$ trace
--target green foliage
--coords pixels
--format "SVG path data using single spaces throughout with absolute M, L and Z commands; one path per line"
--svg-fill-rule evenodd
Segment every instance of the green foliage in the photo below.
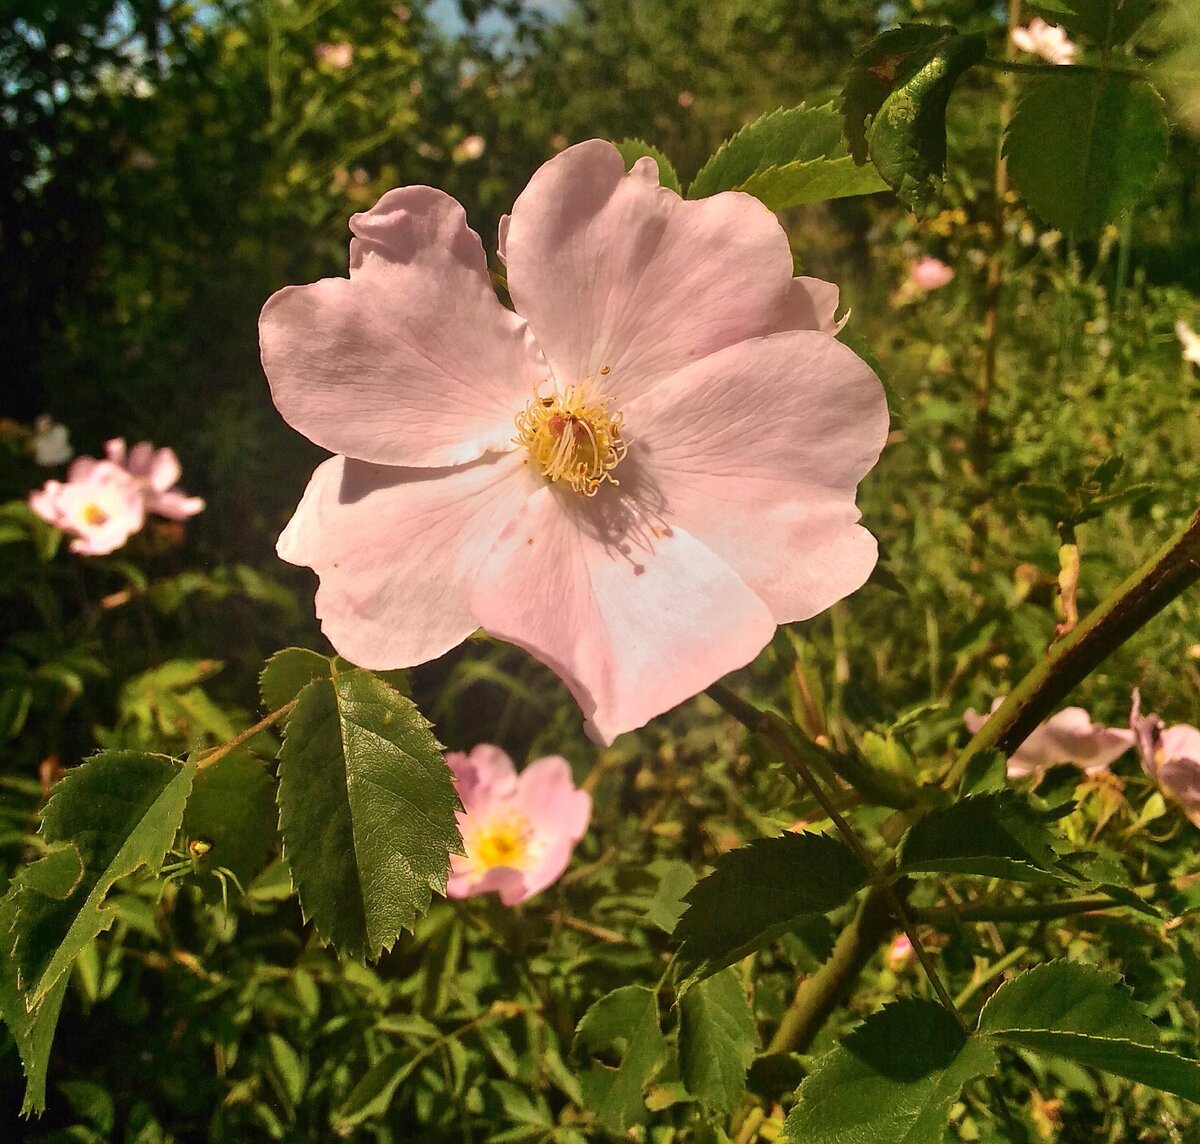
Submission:
M 900 866 L 905 873 L 927 873 L 932 872 L 969 874 L 1023 881 L 1063 881 L 1068 877 L 1061 868 L 1060 850 L 1066 849 L 1062 839 L 1051 830 L 1047 814 L 1034 807 L 1025 796 L 1009 790 L 970 795 L 946 807 L 936 809 L 911 826 L 900 848 Z
M 916 25 L 885 32 L 856 56 L 843 95 L 844 126 L 856 161 L 863 162 L 867 153 L 879 174 L 905 205 L 916 212 L 932 204 L 941 190 L 946 158 L 946 113 L 950 94 L 963 74 L 985 57 L 987 43 L 981 35 L 960 36 L 953 28 Z
M 1139 28 L 1151 11 L 1152 0 L 1033 0 L 1030 7 L 1053 23 L 1062 24 L 1073 36 L 1080 35 L 1088 37 L 1100 46 L 1111 46 L 1123 43 Z
M 449 771 L 429 727 L 412 702 L 369 672 L 352 669 L 304 686 L 289 717 L 280 758 L 278 797 L 284 852 L 304 910 L 323 938 L 348 957 L 376 957 L 428 908 L 431 891 L 444 892 L 449 869 L 448 854 L 461 846 L 455 818 L 458 801 Z
M 866 1019 L 838 1048 L 823 1058 L 799 1089 L 799 1099 L 786 1124 L 786 1138 L 796 1144 L 848 1144 L 869 1139 L 898 1144 L 939 1144 L 944 1140 L 950 1109 L 966 1082 L 992 1072 L 997 1062 L 994 1048 L 984 1040 L 966 1035 L 948 1012 L 936 1003 L 914 999 L 894 1002 Z
M 1147 82 L 1112 73 L 1057 68 L 1025 89 L 1005 137 L 1004 150 L 1013 180 L 1032 208 L 1049 224 L 1074 234 L 1092 233 L 1143 198 L 1153 184 L 1167 153 L 1167 126 L 1161 97 Z M 1061 130 L 1064 123 L 1073 125 L 1070 131 Z
M 680 1003 L 679 1057 L 683 1079 L 688 1091 L 710 1108 L 719 1112 L 733 1112 L 745 1092 L 745 1075 L 759 1045 L 754 1015 L 741 982 L 733 970 L 724 970 L 699 982 L 685 993 Z
M 117 914 L 105 901 L 116 882 L 143 867 L 157 871 L 179 827 L 196 768 L 162 756 L 133 752 L 109 752 L 98 756 L 72 771 L 60 784 L 42 812 L 41 837 L 51 851 L 15 880 L 10 896 L 14 919 L 11 953 L 27 1006 L 40 1003 L 93 938 L 113 924 Z M 49 879 L 42 876 L 43 864 L 49 864 L 61 882 L 48 895 Z M 62 860 L 54 848 L 75 850 L 79 864 Z
M 652 157 L 658 168 L 660 185 L 682 195 L 682 190 L 679 177 L 669 159 L 661 151 L 642 140 L 626 138 L 615 144 L 623 159 L 627 170 L 631 169 L 634 163 L 642 157 Z
M 774 838 L 760 839 L 719 857 L 711 874 L 699 881 L 685 897 L 688 907 L 672 933 L 680 944 L 675 956 L 676 974 L 681 992 L 762 947 L 814 916 L 824 914 L 846 903 L 866 883 L 866 874 L 858 858 L 843 841 L 823 835 L 789 832 Z
M 659 1023 L 657 996 L 654 991 L 638 985 L 629 985 L 618 989 L 595 1002 L 582 1017 L 576 1030 L 574 1048 L 576 1055 L 593 1057 L 608 1052 L 616 1054 L 615 1066 L 595 1060 L 580 1079 L 585 1104 L 609 1131 L 622 1134 L 647 1119 L 642 1093 L 666 1061 L 667 1047 Z
M 1200 1062 L 1184 1059 L 1159 1047 L 1159 1032 L 1123 986 L 1117 973 L 1065 961 L 1038 966 L 1000 987 L 980 1013 L 979 1030 L 1008 1046 L 1028 1048 L 1112 1073 L 1200 1103 Z
M 329 658 L 303 648 L 288 648 L 277 652 L 268 659 L 259 677 L 260 693 L 264 707 L 269 711 L 278 711 L 295 699 L 308 683 L 331 678 L 332 670 Z
M 755 196 L 772 210 L 883 190 L 885 185 L 871 168 L 858 166 L 847 152 L 841 136 L 841 123 L 831 104 L 813 108 L 802 106 L 768 112 L 723 143 L 700 171 L 687 190 L 689 199 L 706 197 L 725 190 L 742 190 Z

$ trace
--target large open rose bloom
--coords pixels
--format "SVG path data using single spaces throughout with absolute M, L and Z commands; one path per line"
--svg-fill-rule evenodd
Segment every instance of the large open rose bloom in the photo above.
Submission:
M 596 139 L 567 149 L 538 170 L 501 226 L 500 249 L 515 313 L 502 306 L 492 289 L 483 248 L 457 201 L 430 187 L 400 187 L 351 220 L 350 276 L 281 290 L 266 303 L 260 322 L 262 359 L 276 405 L 292 426 L 336 455 L 319 467 L 277 547 L 282 558 L 318 572 L 317 612 L 337 651 L 369 669 L 405 666 L 435 658 L 479 628 L 529 650 L 561 675 L 583 709 L 589 732 L 602 742 L 642 724 L 755 657 L 780 623 L 811 617 L 861 586 L 876 562 L 876 542 L 857 522 L 856 484 L 877 460 L 888 428 L 883 390 L 868 366 L 832 336 L 838 290 L 825 282 L 793 277 L 790 245 L 776 218 L 753 197 L 733 192 L 690 202 L 659 186 L 655 162 L 643 158 L 627 173 L 615 147 Z
M 1094 721 L 1089 713 L 1081 707 L 1067 707 L 1036 727 L 1007 761 L 1007 777 L 1023 778 L 1039 774 L 1049 767 L 1060 764 L 1073 764 L 1086 772 L 1104 770 L 1135 744 L 1132 732 L 1123 728 L 1108 728 Z M 971 734 L 978 733 L 988 717 L 968 708 L 964 715 L 964 723 Z M 994 700 L 990 711 L 995 712 L 1005 700 L 1002 695 Z
M 514 905 L 533 896 L 557 880 L 565 870 L 574 849 L 586 831 L 591 815 L 591 795 L 575 787 L 568 761 L 555 755 L 533 761 L 518 775 L 509 756 L 498 747 L 480 743 L 467 754 L 452 751 L 446 755 L 464 809 L 457 816 L 466 855 L 452 855 L 447 896 L 459 898 L 497 891 L 504 905 Z

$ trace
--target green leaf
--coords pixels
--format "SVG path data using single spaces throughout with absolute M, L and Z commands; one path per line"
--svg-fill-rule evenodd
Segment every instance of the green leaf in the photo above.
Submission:
M 1061 841 L 1049 828 L 1046 814 L 1034 808 L 1025 797 L 1011 790 L 971 795 L 946 807 L 934 810 L 912 826 L 901 844 L 899 859 L 902 873 L 956 873 L 1005 878 L 1020 881 L 1066 881 L 1055 846 Z
M 636 161 L 643 157 L 651 157 L 658 167 L 660 185 L 673 191 L 678 194 L 682 194 L 680 180 L 671 162 L 661 151 L 640 139 L 626 138 L 615 144 L 625 164 L 626 170 L 630 170 Z
M 847 902 L 866 882 L 866 873 L 858 857 L 841 841 L 824 835 L 789 832 L 774 838 L 762 839 L 718 857 L 713 872 L 699 882 L 686 896 L 688 907 L 672 934 L 681 943 L 676 955 L 676 969 L 681 991 L 768 944 L 812 916 L 826 913 Z
M 270 857 L 279 847 L 275 785 L 263 762 L 244 750 L 237 750 L 198 771 L 182 822 L 182 828 L 187 841 L 201 840 L 212 846 L 203 859 L 206 868 L 225 868 L 232 872 L 244 888 L 266 865 Z M 206 892 L 220 894 L 216 878 L 203 881 Z
M 13 956 L 27 1005 L 37 1005 L 66 972 L 79 952 L 114 920 L 116 911 L 104 907 L 104 900 L 116 881 L 145 866 L 157 871 L 179 827 L 196 768 L 193 762 L 181 764 L 165 756 L 135 752 L 106 752 L 70 771 L 59 783 L 42 813 L 41 835 L 52 852 L 17 875 L 11 895 L 15 911 Z M 82 875 L 65 897 L 50 897 L 33 887 L 50 883 L 41 863 L 53 863 L 55 878 L 64 870 L 63 860 L 52 851 L 59 842 L 73 845 L 82 864 Z
M 331 678 L 332 670 L 329 658 L 304 648 L 292 647 L 277 652 L 268 659 L 259 677 L 260 692 L 264 707 L 269 711 L 277 711 L 295 699 L 303 688 L 310 682 Z
M 672 932 L 686 907 L 685 896 L 697 882 L 696 875 L 690 866 L 680 861 L 668 861 L 650 867 L 652 873 L 660 871 L 658 887 L 647 909 L 647 920 L 667 932 Z
M 351 1130 L 365 1121 L 386 1112 L 398 1087 L 411 1073 L 422 1057 L 419 1053 L 407 1049 L 388 1051 L 367 1070 L 344 1101 L 331 1115 L 331 1127 L 341 1135 L 348 1135 Z
M 597 1061 L 580 1078 L 585 1104 L 611 1132 L 622 1133 L 645 1120 L 646 1110 L 642 1094 L 667 1059 L 667 1045 L 660 1029 L 656 993 L 644 987 L 632 985 L 620 988 L 598 1000 L 584 1014 L 576 1030 L 573 1051 L 579 1055 L 616 1054 L 616 1067 Z
M 904 1000 L 889 1005 L 868 1018 L 834 1050 L 823 1058 L 798 1090 L 799 1101 L 785 1123 L 785 1138 L 798 1144 L 859 1144 L 870 1140 L 896 1144 L 940 1144 L 945 1139 L 950 1111 L 965 1083 L 992 1071 L 996 1063 L 995 1047 L 983 1038 L 969 1037 L 946 1010 L 936 1003 L 922 1000 Z
M 1072 36 L 1084 35 L 1101 45 L 1115 45 L 1125 42 L 1150 14 L 1151 0 L 1031 0 L 1030 7 L 1051 22 L 1063 25 Z
M 706 163 L 688 189 L 689 199 L 706 197 L 725 190 L 742 190 L 757 196 L 772 210 L 833 198 L 869 193 L 886 188 L 871 168 L 854 164 L 842 139 L 840 119 L 831 104 L 816 108 L 801 106 L 768 112 L 726 141 Z
M 737 1107 L 745 1090 L 745 1075 L 758 1047 L 757 1029 L 754 1016 L 738 978 L 731 969 L 706 978 L 682 997 L 679 1043 L 681 1069 L 687 1090 L 713 1110 L 728 1113 Z
M 960 789 L 962 795 L 989 793 L 1001 791 L 1007 788 L 1007 760 L 1003 752 L 995 750 L 986 750 L 978 753 L 972 757 L 965 772 Z
M 428 909 L 432 891 L 445 892 L 450 851 L 462 852 L 455 814 L 459 804 L 450 772 L 427 722 L 412 702 L 370 672 L 354 669 L 305 685 L 287 722 L 280 758 L 278 797 L 285 855 L 306 917 L 312 920 L 321 936 L 351 958 L 375 957 Z
M 985 1005 L 979 1019 L 978 1031 L 1010 1046 L 1020 1046 L 1109 1072 L 1200 1103 L 1200 1063 L 1158 1048 L 1158 1031 L 1122 984 L 1118 973 L 1060 960 L 1039 966 L 1002 985 Z
M 1150 188 L 1167 154 L 1167 125 L 1161 98 L 1148 83 L 1119 75 L 1060 66 L 1029 86 L 1019 103 L 1005 137 L 1004 150 L 1012 180 L 1034 210 L 1046 223 L 1077 235 L 1093 232 L 1141 199 Z

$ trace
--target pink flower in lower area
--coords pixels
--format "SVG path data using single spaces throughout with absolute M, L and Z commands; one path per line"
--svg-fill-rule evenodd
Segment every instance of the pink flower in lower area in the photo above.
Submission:
M 205 502 L 201 497 L 187 496 L 176 486 L 181 474 L 181 465 L 174 450 L 164 447 L 156 450 L 149 441 L 139 442 L 128 450 L 123 439 L 115 438 L 106 442 L 106 454 L 109 461 L 126 469 L 138 484 L 144 498 L 146 511 L 174 520 L 183 520 L 204 510 Z
M 1076 46 L 1069 38 L 1065 29 L 1057 25 L 1051 25 L 1039 17 L 1034 17 L 1027 26 L 1014 28 L 1010 34 L 1012 42 L 1018 49 L 1036 55 L 1053 64 L 1064 65 L 1073 63 L 1076 52 Z
M 468 754 L 451 752 L 445 757 L 455 777 L 464 810 L 457 815 L 466 856 L 452 855 L 447 895 L 454 899 L 494 891 L 510 906 L 532 897 L 561 877 L 576 845 L 586 831 L 591 813 L 590 794 L 575 787 L 568 762 L 557 755 L 536 760 L 518 775 L 509 756 L 496 746 L 481 743 Z
M 1106 768 L 1134 744 L 1133 734 L 1129 730 L 1108 728 L 1094 722 L 1086 709 L 1071 706 L 1058 712 L 1035 729 L 1008 759 L 1007 774 L 1009 778 L 1022 778 L 1037 774 L 1053 765 L 1071 763 L 1086 771 L 1094 771 Z M 964 716 L 964 722 L 971 733 L 975 734 L 988 718 L 969 708 Z M 1004 700 L 1002 696 L 994 700 L 991 710 L 996 711 Z
M 313 50 L 313 54 L 316 61 L 340 70 L 344 70 L 352 64 L 354 56 L 354 47 L 351 43 L 343 41 L 332 43 L 323 42 L 316 45 Z
M 906 934 L 901 933 L 895 937 L 884 954 L 884 961 L 887 967 L 894 972 L 898 972 L 906 968 L 915 960 L 915 952 L 911 941 Z
M 81 456 L 71 465 L 66 482 L 51 480 L 40 490 L 29 495 L 31 509 L 49 523 L 73 535 L 70 550 L 83 555 L 105 555 L 119 548 L 143 526 L 145 507 L 142 493 L 137 483 L 124 468 L 110 462 Z
M 285 560 L 316 569 L 322 629 L 342 654 L 367 668 L 399 667 L 433 659 L 479 628 L 529 650 L 559 674 L 582 706 L 590 734 L 602 741 L 640 725 L 756 657 L 780 623 L 812 617 L 862 585 L 877 560 L 875 540 L 858 522 L 855 487 L 879 457 L 889 423 L 882 385 L 863 361 L 833 337 L 838 291 L 828 283 L 793 276 L 790 242 L 776 219 L 757 199 L 736 192 L 688 202 L 659 184 L 655 161 L 641 158 L 628 173 L 614 146 L 596 139 L 569 148 L 541 167 L 501 224 L 499 249 L 516 314 L 502 306 L 492 288 L 484 251 L 457 201 L 431 187 L 400 187 L 351 220 L 350 276 L 284 289 L 267 301 L 260 322 L 262 359 L 276 405 L 292 426 L 337 455 L 318 468 L 277 549 Z
M 955 276 L 954 269 L 935 257 L 924 257 L 911 263 L 909 270 L 910 283 L 922 292 L 929 292 L 947 285 Z
M 1159 787 L 1165 795 L 1177 803 L 1194 826 L 1200 827 L 1200 729 L 1184 724 L 1167 727 L 1156 714 L 1141 716 L 1139 692 L 1135 689 L 1130 720 L 1132 732 L 1136 738 L 1145 772 Z

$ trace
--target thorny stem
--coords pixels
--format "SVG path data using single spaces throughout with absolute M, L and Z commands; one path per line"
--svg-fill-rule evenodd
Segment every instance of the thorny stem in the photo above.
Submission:
M 959 907 L 929 907 L 915 910 L 914 915 L 918 921 L 935 925 L 958 922 L 1031 921 L 1060 919 L 1080 914 L 1120 908 L 1125 904 L 1108 897 L 1098 896 L 1045 902 L 1018 903 L 1007 905 L 984 905 Z
M 224 744 L 203 754 L 197 760 L 197 769 L 203 769 L 217 762 L 267 728 L 285 718 L 295 706 L 296 700 L 292 701 L 265 717 L 251 727 L 243 731 Z
M 948 789 L 958 785 L 972 760 L 986 750 L 997 749 L 1010 754 L 1079 682 L 1200 577 L 1200 510 L 1185 527 L 1115 589 L 1069 633 L 1051 647 L 1043 659 L 1015 686 L 1004 702 L 975 735 L 948 770 L 942 785 Z

